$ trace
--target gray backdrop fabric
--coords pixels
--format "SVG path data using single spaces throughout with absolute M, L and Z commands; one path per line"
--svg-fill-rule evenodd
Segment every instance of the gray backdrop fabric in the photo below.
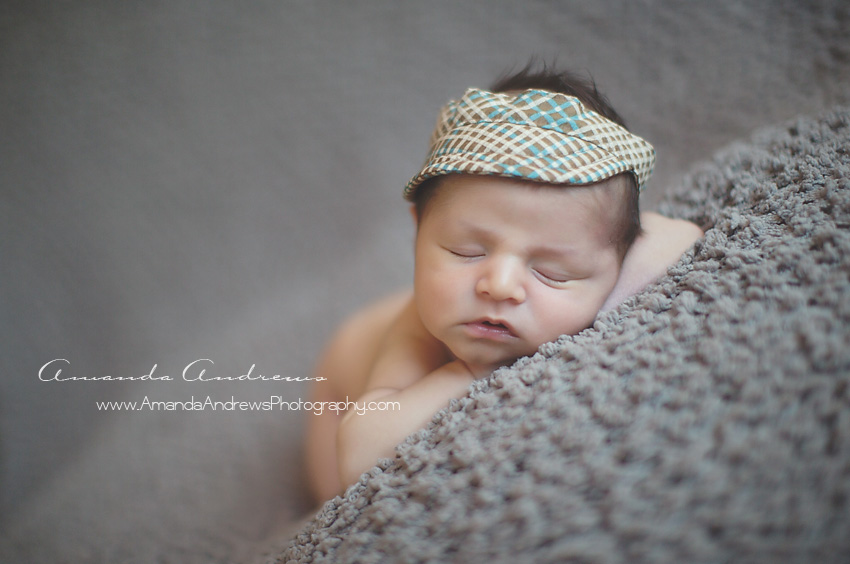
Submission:
M 421 162 L 438 107 L 470 86 L 485 87 L 504 70 L 521 67 L 533 55 L 591 75 L 636 132 L 656 145 L 659 163 L 643 204 L 650 209 L 689 166 L 758 127 L 850 102 L 850 47 L 845 36 L 850 17 L 846 1 L 749 1 L 449 2 L 109 2 L 96 0 L 74 3 L 7 1 L 0 8 L 0 430 L 0 524 L 10 544 L 83 537 L 70 561 L 98 559 L 95 537 L 127 550 L 147 540 L 175 558 L 190 545 L 179 539 L 207 535 L 219 554 L 295 520 L 307 510 L 298 458 L 305 412 L 104 413 L 94 401 L 125 400 L 303 398 L 305 383 L 181 382 L 180 372 L 195 359 L 210 359 L 212 376 L 235 376 L 248 372 L 304 377 L 337 321 L 362 303 L 410 282 L 413 231 L 400 190 Z M 67 359 L 65 377 L 172 375 L 172 382 L 42 382 L 38 369 L 52 359 Z M 46 524 L 53 532 L 36 535 L 34 523 Z

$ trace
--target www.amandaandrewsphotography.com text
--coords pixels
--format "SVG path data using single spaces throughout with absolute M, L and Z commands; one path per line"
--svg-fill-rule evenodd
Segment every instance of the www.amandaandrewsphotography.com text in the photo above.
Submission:
M 191 397 L 187 400 L 153 400 L 147 395 L 140 401 L 95 401 L 98 411 L 149 411 L 153 412 L 186 411 L 223 411 L 227 412 L 292 411 L 303 411 L 318 415 L 325 413 L 341 414 L 351 411 L 363 416 L 367 411 L 398 411 L 402 408 L 398 401 L 352 401 L 348 397 L 343 401 L 306 401 L 299 397 L 296 401 L 287 401 L 281 396 L 269 396 L 267 400 L 258 401 L 248 400 L 240 401 L 234 396 L 224 400 L 217 400 L 208 395 L 204 398 Z

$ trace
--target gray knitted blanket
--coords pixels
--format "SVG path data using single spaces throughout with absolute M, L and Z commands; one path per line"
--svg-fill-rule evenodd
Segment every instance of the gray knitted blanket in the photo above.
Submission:
M 329 501 L 273 562 L 664 562 L 848 562 L 850 547 L 850 179 L 850 109 L 840 108 L 818 119 L 805 119 L 758 134 L 750 143 L 732 146 L 684 180 L 660 211 L 696 221 L 707 229 L 705 237 L 659 282 L 604 316 L 582 334 L 542 346 L 540 353 L 473 385 L 471 393 L 437 414 L 428 426 L 399 445 L 396 459 L 382 461 L 342 497 Z

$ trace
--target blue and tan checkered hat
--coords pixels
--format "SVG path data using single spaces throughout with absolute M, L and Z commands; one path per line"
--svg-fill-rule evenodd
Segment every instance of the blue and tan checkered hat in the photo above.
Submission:
M 442 108 L 437 125 L 431 138 L 429 154 L 422 169 L 404 188 L 405 199 L 412 200 L 416 187 L 429 178 L 454 173 L 478 174 L 520 178 L 545 183 L 583 185 L 601 181 L 625 172 L 633 173 L 639 189 L 643 190 L 655 164 L 655 150 L 648 142 L 586 107 L 575 97 L 542 90 L 527 90 L 520 93 L 497 93 L 470 88 L 460 100 L 452 101 Z

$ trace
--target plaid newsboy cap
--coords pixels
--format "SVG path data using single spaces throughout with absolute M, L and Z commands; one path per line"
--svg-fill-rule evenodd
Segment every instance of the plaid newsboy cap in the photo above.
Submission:
M 577 98 L 564 94 L 532 89 L 517 93 L 497 93 L 471 88 L 458 100 L 449 102 L 440 112 L 437 125 L 431 137 L 429 154 L 421 170 L 406 184 L 404 197 L 411 201 L 417 187 L 428 178 L 455 173 L 490 175 L 518 178 L 544 183 L 585 185 L 601 181 L 625 172 L 633 173 L 639 190 L 643 190 L 655 164 L 655 150 L 648 142 L 588 108 Z

